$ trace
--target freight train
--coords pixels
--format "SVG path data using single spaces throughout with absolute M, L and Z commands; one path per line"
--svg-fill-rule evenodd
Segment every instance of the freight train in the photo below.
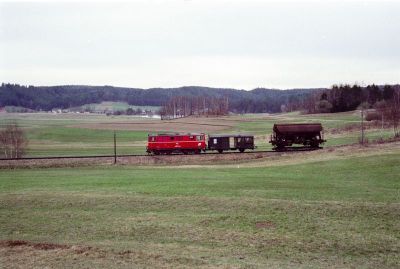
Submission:
M 162 133 L 158 134 L 148 134 L 147 153 L 156 155 L 177 153 L 184 154 L 199 154 L 208 151 L 215 151 L 222 153 L 225 151 L 236 151 L 243 152 L 250 149 L 253 150 L 256 148 L 254 144 L 255 140 L 253 135 L 243 134 L 210 134 L 207 136 L 203 133 Z M 294 144 L 298 144 L 305 148 L 313 149 L 320 148 L 320 145 L 327 141 L 323 139 L 323 129 L 321 123 L 305 124 L 299 124 L 274 124 L 273 131 L 269 142 L 274 146 L 273 149 L 277 151 L 285 150 Z M 208 141 L 205 140 L 208 136 Z

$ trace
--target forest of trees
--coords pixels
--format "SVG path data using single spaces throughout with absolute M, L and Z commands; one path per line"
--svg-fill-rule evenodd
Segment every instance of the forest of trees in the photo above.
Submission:
M 229 100 L 229 111 L 236 113 L 251 113 L 274 112 L 280 112 L 285 105 L 298 103 L 308 98 L 314 92 L 322 89 L 309 89 L 277 90 L 260 88 L 249 91 L 241 90 L 218 88 L 199 87 L 161 88 L 143 89 L 106 86 L 52 86 L 48 87 L 26 86 L 15 84 L 7 84 L 3 83 L 0 87 L 0 107 L 9 106 L 14 106 L 23 107 L 35 110 L 43 110 L 48 111 L 54 108 L 65 109 L 92 103 L 99 103 L 103 101 L 122 101 L 127 102 L 131 105 L 146 106 L 165 106 L 171 98 L 176 97 L 196 98 L 197 97 L 207 98 L 207 100 L 226 98 Z

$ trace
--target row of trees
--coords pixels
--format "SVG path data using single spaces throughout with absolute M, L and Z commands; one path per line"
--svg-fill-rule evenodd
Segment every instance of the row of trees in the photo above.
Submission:
M 213 97 L 206 97 L 184 96 L 177 96 L 171 98 L 160 110 L 161 119 L 168 119 L 177 118 L 195 115 L 210 116 L 216 116 L 227 115 L 229 112 L 229 101 L 228 97 L 217 98 Z

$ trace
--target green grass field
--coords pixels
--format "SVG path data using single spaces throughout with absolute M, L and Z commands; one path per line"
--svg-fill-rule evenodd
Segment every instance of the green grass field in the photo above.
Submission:
M 113 154 L 113 142 L 114 130 L 103 130 L 89 129 L 85 128 L 85 124 L 108 123 L 112 123 L 118 121 L 129 121 L 140 122 L 146 120 L 140 118 L 127 116 L 109 117 L 104 115 L 88 114 L 75 115 L 75 114 L 36 114 L 8 114 L 0 115 L 0 127 L 15 122 L 25 130 L 29 143 L 26 155 L 31 157 L 38 156 L 69 156 L 92 155 L 109 155 Z M 140 131 L 116 130 L 119 154 L 144 154 L 143 143 L 147 138 L 147 131 Z M 81 128 L 73 127 L 78 125 L 82 126 Z
M 104 115 L 88 114 L 60 114 L 32 113 L 30 114 L 0 114 L 0 127 L 10 122 L 15 122 L 25 129 L 29 141 L 27 156 L 47 156 L 106 155 L 113 154 L 113 130 L 86 128 L 86 124 L 102 124 L 129 123 L 133 125 L 145 122 L 151 122 L 156 124 L 161 121 L 154 119 L 147 119 L 125 116 L 114 116 L 108 117 Z M 342 128 L 347 125 L 359 125 L 359 115 L 353 111 L 345 113 L 306 115 L 301 115 L 297 113 L 276 114 L 272 115 L 258 114 L 224 117 L 213 121 L 212 124 L 223 124 L 230 123 L 232 127 L 223 131 L 217 131 L 212 133 L 250 133 L 256 135 L 256 146 L 261 150 L 270 150 L 272 146 L 268 143 L 273 124 L 277 122 L 321 122 L 325 129 L 325 137 L 328 141 L 325 146 L 332 146 L 358 143 L 360 135 L 359 129 L 332 135 L 329 131 L 335 128 Z M 148 132 L 153 132 L 144 128 L 136 130 L 128 130 L 116 129 L 117 135 L 117 153 L 122 154 L 145 154 L 145 146 Z M 389 129 L 372 129 L 366 131 L 366 137 L 371 141 L 381 137 L 386 138 L 393 136 L 393 132 Z M 194 123 L 199 120 L 194 118 L 190 121 Z M 199 131 L 203 131 L 200 125 Z M 189 127 L 193 127 L 192 123 Z
M 0 262 L 9 267 L 9 262 L 55 268 L 111 268 L 154 267 L 252 268 L 398 268 L 400 251 L 400 180 L 399 153 L 354 158 L 272 167 L 237 168 L 218 166 L 196 168 L 136 167 L 129 166 L 50 169 L 25 169 L 0 171 L 0 240 L 22 240 L 94 247 L 102 252 L 89 251 L 84 254 L 71 254 L 67 250 L 55 252 L 43 250 L 31 253 L 32 257 L 10 250 L 0 249 Z

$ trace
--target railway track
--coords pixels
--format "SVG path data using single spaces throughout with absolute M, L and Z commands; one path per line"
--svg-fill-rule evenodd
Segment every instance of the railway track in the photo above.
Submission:
M 142 154 L 131 154 L 109 155 L 93 155 L 81 156 L 83 155 L 77 156 L 58 156 L 36 157 L 9 158 L 0 158 L 0 161 L 13 161 L 36 160 L 48 160 L 71 159 L 80 159 L 103 158 L 109 158 L 140 157 L 162 157 L 169 158 L 167 157 L 186 156 L 195 156 L 218 155 L 236 154 L 241 155 L 262 153 L 277 153 L 290 152 L 311 151 L 321 149 L 323 147 L 315 148 L 290 147 L 284 150 L 274 151 L 276 150 L 255 151 L 239 152 L 233 151 L 221 153 L 216 152 L 212 152 L 197 154 L 187 154 L 189 155 L 181 154 L 169 154 L 171 155 L 165 154 L 158 155 Z

